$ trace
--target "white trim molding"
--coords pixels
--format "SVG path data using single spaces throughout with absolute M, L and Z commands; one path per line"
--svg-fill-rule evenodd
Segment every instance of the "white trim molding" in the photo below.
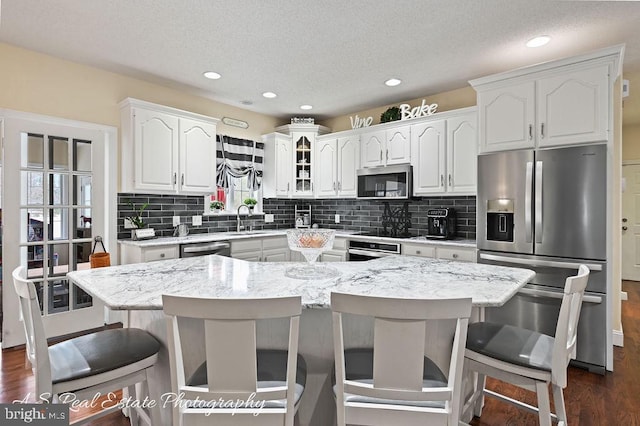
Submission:
M 613 330 L 613 345 L 619 347 L 623 347 L 624 345 L 624 336 L 622 328 L 619 330 Z

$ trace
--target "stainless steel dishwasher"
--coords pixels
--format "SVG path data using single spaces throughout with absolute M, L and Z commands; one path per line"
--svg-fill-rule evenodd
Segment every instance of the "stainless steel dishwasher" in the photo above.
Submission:
M 230 243 L 227 241 L 213 241 L 215 242 L 195 243 L 188 243 L 180 244 L 180 258 L 184 258 L 191 257 L 215 254 L 229 257 L 231 256 L 230 247 Z

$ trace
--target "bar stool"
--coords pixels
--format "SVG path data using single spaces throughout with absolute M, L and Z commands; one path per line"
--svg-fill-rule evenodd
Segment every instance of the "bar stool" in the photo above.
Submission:
M 576 356 L 576 335 L 583 297 L 590 271 L 586 265 L 580 265 L 577 275 L 566 278 L 564 292 L 554 337 L 529 330 L 509 325 L 481 322 L 471 324 L 468 330 L 465 357 L 465 369 L 478 373 L 475 392 L 465 410 L 474 407 L 474 414 L 480 417 L 483 401 L 483 395 L 488 395 L 530 411 L 538 413 L 540 425 L 551 425 L 552 418 L 566 425 L 567 419 L 562 388 L 567 387 L 567 368 L 569 361 Z M 490 376 L 537 393 L 538 407 L 534 407 L 484 388 L 485 376 Z M 548 391 L 549 383 L 551 386 L 557 415 L 551 413 Z
M 338 426 L 352 424 L 365 425 L 457 425 L 459 417 L 464 349 L 468 322 L 471 312 L 471 298 L 441 300 L 387 298 L 336 293 L 331 293 L 331 306 L 333 313 L 333 324 L 336 384 L 334 388 L 336 400 Z M 425 348 L 431 345 L 426 340 L 427 322 L 448 319 L 453 336 L 447 374 L 443 373 L 431 359 L 425 357 Z M 356 315 L 374 318 L 374 346 L 368 349 L 345 349 L 345 334 L 343 328 L 343 314 Z
M 184 394 L 185 404 L 173 404 L 173 425 L 184 425 L 190 417 L 208 417 L 213 424 L 239 425 L 278 425 L 293 426 L 294 419 L 306 382 L 306 363 L 298 353 L 299 322 L 301 313 L 301 296 L 257 299 L 230 299 L 204 298 L 163 295 L 163 309 L 167 318 L 167 322 L 172 388 L 173 394 Z M 204 320 L 204 340 L 207 358 L 188 379 L 186 377 L 182 353 L 180 321 L 183 317 Z M 289 338 L 287 350 L 264 350 L 256 348 L 256 320 L 289 318 Z
M 156 362 L 160 344 L 155 338 L 143 330 L 132 328 L 106 330 L 88 334 L 58 343 L 48 347 L 34 282 L 26 279 L 26 269 L 23 265 L 13 271 L 14 286 L 19 298 L 26 338 L 26 353 L 35 376 L 36 396 L 40 402 L 56 402 L 62 394 L 73 393 L 77 400 L 90 400 L 97 394 L 104 394 L 128 387 L 130 395 L 135 395 L 135 383 L 148 383 L 148 374 Z M 121 409 L 117 405 L 77 421 L 71 424 L 83 424 Z M 138 411 L 131 409 L 129 412 L 131 425 L 138 425 Z M 151 409 L 149 418 L 144 419 L 150 424 L 157 424 L 154 420 L 157 414 L 156 409 Z

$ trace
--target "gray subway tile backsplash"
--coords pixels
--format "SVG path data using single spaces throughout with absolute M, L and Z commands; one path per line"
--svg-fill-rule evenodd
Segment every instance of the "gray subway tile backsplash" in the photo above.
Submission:
M 256 215 L 248 221 L 243 219 L 243 224 L 251 226 L 255 229 L 286 229 L 294 226 L 295 205 L 306 209 L 310 204 L 312 211 L 312 223 L 316 223 L 321 227 L 366 232 L 376 232 L 382 228 L 382 216 L 384 207 L 381 201 L 373 200 L 338 199 L 263 199 L 263 212 L 274 215 L 274 223 L 264 223 L 264 215 Z M 124 218 L 134 214 L 127 202 L 131 201 L 137 208 L 148 201 L 149 205 L 142 214 L 144 221 L 155 229 L 158 236 L 171 236 L 173 233 L 172 216 L 181 216 L 181 223 L 188 223 L 191 233 L 203 233 L 233 231 L 236 227 L 235 215 L 204 216 L 202 226 L 195 227 L 191 225 L 191 216 L 201 214 L 204 210 L 204 196 L 162 195 L 119 193 L 118 198 L 118 239 L 130 238 L 130 230 L 124 228 Z M 410 232 L 419 235 L 426 235 L 427 231 L 426 210 L 443 206 L 456 208 L 457 220 L 457 237 L 468 239 L 476 239 L 476 196 L 459 196 L 457 197 L 422 197 L 408 200 L 411 219 Z M 390 202 L 391 208 L 399 208 L 404 204 L 400 202 Z M 336 214 L 340 214 L 340 224 L 334 223 Z

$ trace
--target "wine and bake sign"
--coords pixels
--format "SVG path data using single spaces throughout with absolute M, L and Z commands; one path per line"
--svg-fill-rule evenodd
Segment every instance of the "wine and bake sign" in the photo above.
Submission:
M 392 107 L 383 113 L 383 116 L 391 111 L 395 118 L 386 121 L 406 120 L 416 118 L 429 116 L 436 113 L 438 105 L 437 103 L 427 104 L 425 99 L 423 99 L 421 105 L 412 108 L 409 104 L 402 104 L 398 107 Z M 351 116 L 350 119 L 352 129 L 367 127 L 371 126 L 374 118 L 370 116 L 365 118 L 355 115 L 355 117 Z M 384 122 L 382 118 L 380 122 Z

